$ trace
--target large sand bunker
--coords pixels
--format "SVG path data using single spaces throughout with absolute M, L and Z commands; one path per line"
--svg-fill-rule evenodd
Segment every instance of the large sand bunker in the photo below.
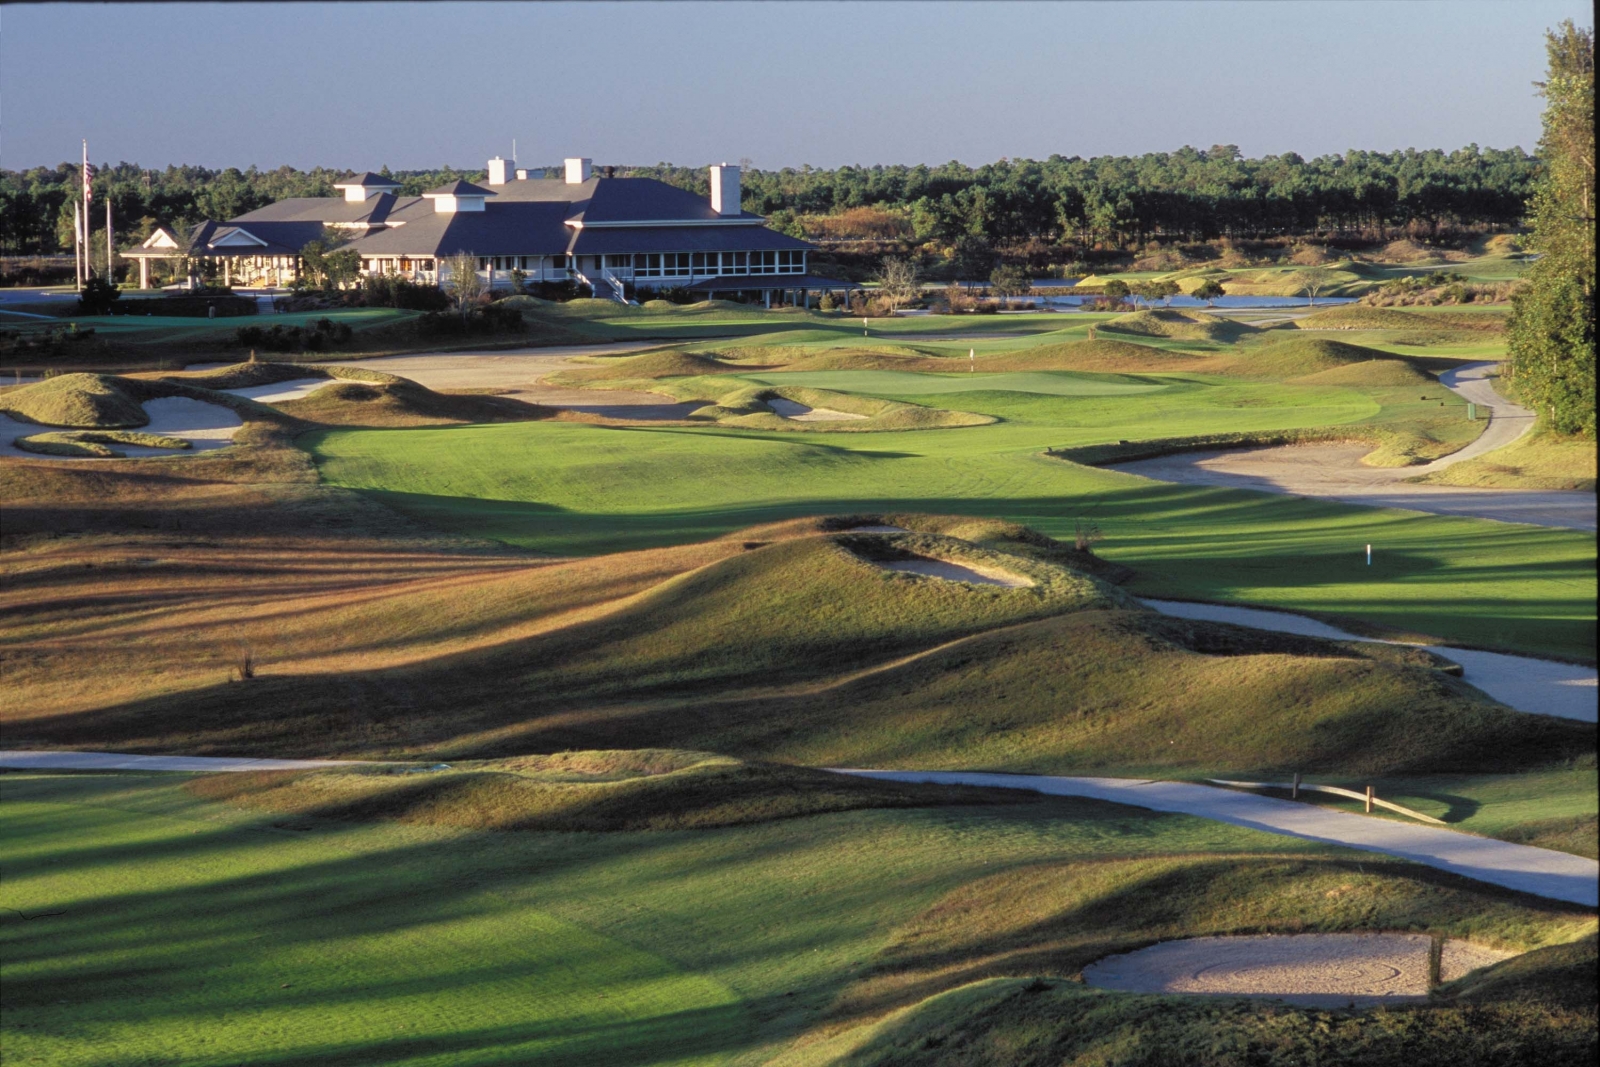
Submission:
M 1273 997 L 1308 1006 L 1382 1003 L 1426 998 L 1429 990 L 1432 938 L 1425 934 L 1306 934 L 1214 937 L 1168 942 L 1130 953 L 1105 958 L 1083 969 L 1083 978 L 1090 986 L 1117 991 Z M 1449 981 L 1515 954 L 1452 939 L 1444 944 L 1440 962 L 1440 980 Z
M 955 563 L 947 561 L 919 557 L 911 559 L 880 561 L 876 564 L 885 569 L 951 581 L 1016 588 L 1030 587 L 1036 584 L 1032 580 L 998 568 Z
M 224 406 L 184 397 L 166 397 L 143 402 L 142 406 L 149 420 L 147 425 L 135 428 L 141 433 L 186 439 L 191 447 L 185 451 L 119 444 L 114 447 L 126 458 L 181 455 L 224 447 L 230 444 L 243 422 L 237 413 Z M 37 460 L 70 461 L 76 462 L 94 457 L 64 457 L 28 452 L 11 444 L 16 438 L 52 432 L 64 432 L 58 428 L 23 422 L 0 415 L 0 454 Z

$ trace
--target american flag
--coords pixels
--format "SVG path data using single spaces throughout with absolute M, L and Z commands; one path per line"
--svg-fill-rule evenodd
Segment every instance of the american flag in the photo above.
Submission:
M 83 158 L 82 166 L 83 198 L 86 209 L 92 198 L 92 181 L 94 171 L 88 160 L 86 141 L 84 141 Z

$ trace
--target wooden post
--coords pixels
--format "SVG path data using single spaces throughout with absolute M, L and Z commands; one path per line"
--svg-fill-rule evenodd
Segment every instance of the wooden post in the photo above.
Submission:
M 1291 799 L 1297 799 L 1301 783 L 1301 774 L 1298 772 L 1294 772 L 1291 790 Z
M 1371 814 L 1373 810 L 1374 792 L 1374 787 L 1370 784 L 1366 786 L 1365 807 L 1366 814 Z

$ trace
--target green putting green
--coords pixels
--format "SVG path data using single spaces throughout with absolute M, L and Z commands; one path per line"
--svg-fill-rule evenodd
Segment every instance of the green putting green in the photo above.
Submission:
M 892 371 L 852 371 L 846 370 L 742 375 L 742 379 L 761 385 L 784 386 L 788 385 L 886 397 L 924 397 L 940 394 L 984 391 L 1024 393 L 1057 396 L 1113 396 L 1150 392 L 1167 387 L 1168 383 L 1124 375 L 1058 372 L 974 373 L 941 375 Z

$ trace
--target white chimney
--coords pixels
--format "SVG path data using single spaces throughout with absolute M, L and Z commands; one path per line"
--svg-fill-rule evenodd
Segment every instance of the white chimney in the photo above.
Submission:
M 493 186 L 504 185 L 507 181 L 507 162 L 502 158 L 496 157 L 489 160 L 487 164 L 487 184 Z
M 517 181 L 528 180 L 529 171 L 526 169 L 517 169 L 515 172 Z
M 712 208 L 721 216 L 736 216 L 741 214 L 740 197 L 740 170 L 738 166 L 724 164 L 710 166 L 710 200 Z
M 564 162 L 565 166 L 565 180 L 567 184 L 580 184 L 586 181 L 591 177 L 592 167 L 592 158 L 566 158 Z

